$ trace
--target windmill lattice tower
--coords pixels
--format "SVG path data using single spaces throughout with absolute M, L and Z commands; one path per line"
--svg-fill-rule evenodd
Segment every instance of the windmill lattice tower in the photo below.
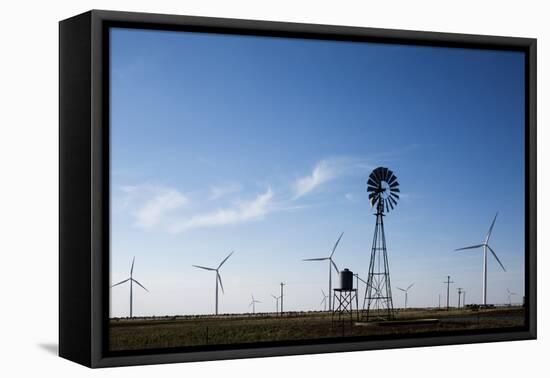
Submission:
M 376 210 L 376 221 L 370 259 L 366 290 L 363 305 L 362 320 L 366 321 L 379 320 L 390 320 L 394 318 L 394 313 L 389 266 L 387 253 L 386 240 L 384 226 L 384 215 L 395 207 L 399 198 L 399 184 L 396 177 L 390 169 L 383 167 L 378 167 L 369 175 L 368 184 L 369 199 L 372 205 Z

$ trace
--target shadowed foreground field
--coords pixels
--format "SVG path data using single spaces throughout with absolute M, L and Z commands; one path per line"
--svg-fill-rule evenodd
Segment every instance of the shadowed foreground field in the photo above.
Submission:
M 346 336 L 359 336 L 421 333 L 426 332 L 445 332 L 462 330 L 485 329 L 524 326 L 525 314 L 523 307 L 505 307 L 475 311 L 468 309 L 452 309 L 448 311 L 435 309 L 416 309 L 400 310 L 395 319 L 401 323 L 370 323 L 366 325 L 362 323 L 350 322 L 348 317 L 346 323 L 338 322 L 336 317 L 333 324 L 331 314 L 327 312 L 295 313 L 286 313 L 282 318 L 273 313 L 252 315 L 252 314 L 210 316 L 193 316 L 152 318 L 110 319 L 110 349 L 114 351 L 191 346 L 232 344 L 243 343 L 316 339 Z M 431 319 L 435 321 L 424 323 L 404 322 L 418 319 Z

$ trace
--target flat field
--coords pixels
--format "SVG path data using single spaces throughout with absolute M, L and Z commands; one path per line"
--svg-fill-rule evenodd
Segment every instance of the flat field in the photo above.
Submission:
M 448 332 L 466 330 L 517 327 L 524 326 L 525 312 L 523 308 L 513 306 L 477 310 L 467 309 L 417 309 L 397 310 L 395 322 L 357 322 L 357 314 L 353 314 L 353 320 L 348 316 L 341 322 L 329 312 L 290 312 L 280 316 L 274 313 L 190 316 L 183 316 L 127 319 L 121 318 L 110 320 L 110 349 L 114 351 L 195 346 L 317 339 L 353 336 L 403 335 L 430 332 Z

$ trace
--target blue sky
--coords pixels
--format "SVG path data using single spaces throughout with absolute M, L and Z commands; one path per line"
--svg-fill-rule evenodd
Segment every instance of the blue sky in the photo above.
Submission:
M 366 180 L 373 167 L 387 166 L 397 174 L 403 195 L 396 209 L 384 218 L 395 307 L 405 300 L 396 287 L 416 282 L 409 295 L 409 306 L 434 306 L 445 289 L 443 282 L 449 273 L 455 283 L 450 300 L 456 304 L 456 287 L 465 288 L 468 303 L 481 301 L 482 251 L 452 252 L 454 248 L 481 243 L 496 212 L 500 213 L 490 242 L 508 271 L 502 272 L 493 258 L 489 257 L 488 300 L 491 304 L 507 302 L 506 287 L 519 294 L 513 301 L 519 302 L 524 292 L 524 54 L 513 52 L 188 33 L 115 29 L 111 31 L 111 282 L 127 278 L 132 256 L 136 256 L 135 277 L 151 291 L 135 290 L 134 315 L 212 313 L 214 308 L 214 274 L 193 268 L 191 264 L 215 266 L 233 249 L 235 253 L 220 270 L 226 294 L 220 296 L 220 312 L 247 312 L 251 294 L 261 301 L 256 311 L 274 311 L 279 282 L 286 281 L 285 310 L 320 309 L 321 289 L 328 290 L 327 263 L 303 262 L 303 258 L 327 256 L 341 231 L 346 232 L 334 257 L 340 270 L 346 267 L 366 277 L 375 220 L 367 199 Z M 111 290 L 111 316 L 128 315 L 128 287 L 120 285 Z

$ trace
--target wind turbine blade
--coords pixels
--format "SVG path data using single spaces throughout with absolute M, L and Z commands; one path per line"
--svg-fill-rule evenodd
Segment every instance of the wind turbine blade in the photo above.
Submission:
M 234 252 L 233 250 L 231 253 L 230 251 L 230 254 L 219 264 L 218 269 L 223 265 Z
M 277 300 L 279 298 L 277 297 L 272 294 L 271 295 L 272 297 Z
M 194 267 L 210 271 L 214 271 L 217 270 L 212 268 L 201 266 L 195 265 L 191 265 Z
M 221 275 L 217 272 L 216 271 L 218 281 L 219 281 L 220 286 L 223 294 L 224 294 L 224 290 L 221 278 Z
M 479 248 L 484 246 L 484 244 L 480 244 L 478 245 L 470 246 L 457 249 L 453 250 L 455 251 L 458 251 L 470 249 L 474 249 Z
M 139 285 L 140 286 L 145 290 L 148 292 L 150 291 L 144 287 L 141 283 L 136 280 L 132 278 L 132 281 Z
M 330 260 L 330 261 L 332 265 L 336 271 L 337 273 L 341 273 L 340 272 L 334 261 L 331 259 Z
M 331 257 L 333 256 L 338 245 L 344 233 L 345 232 L 342 232 L 335 244 L 331 253 L 330 256 Z
M 494 226 L 496 220 L 498 215 L 498 212 L 497 212 L 492 222 L 489 230 L 485 240 L 485 243 L 488 243 L 489 240 Z
M 321 289 L 323 296 L 326 297 L 326 295 L 323 289 Z
M 126 279 L 111 286 L 111 287 L 115 287 L 116 286 L 124 283 L 130 280 L 130 278 L 128 278 Z
M 399 287 L 396 288 L 400 290 L 404 292 L 406 291 L 406 290 Z
M 316 258 L 304 259 L 301 261 L 322 261 L 330 259 L 328 258 L 330 257 L 327 257 L 323 258 Z
M 407 292 L 412 286 L 413 288 L 414 283 L 413 283 L 407 287 Z
M 487 247 L 491 252 L 504 271 L 506 272 L 506 269 L 505 268 L 497 256 L 494 250 L 488 245 L 487 246 Z
M 134 256 L 132 261 L 130 275 L 134 274 L 133 273 L 134 266 L 135 260 L 135 256 Z
M 326 297 L 324 297 L 320 304 L 321 305 L 323 305 L 326 301 Z

